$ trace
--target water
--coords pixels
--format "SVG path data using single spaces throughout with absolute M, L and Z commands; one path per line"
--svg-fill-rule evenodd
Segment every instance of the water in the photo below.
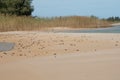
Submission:
M 74 30 L 56 30 L 53 32 L 60 33 L 120 33 L 120 26 L 113 26 L 115 27 L 104 28 L 100 28 L 88 30 L 78 30 L 80 29 Z
M 15 44 L 13 43 L 4 42 L 0 42 L 0 52 L 7 51 L 9 51 L 13 49 Z

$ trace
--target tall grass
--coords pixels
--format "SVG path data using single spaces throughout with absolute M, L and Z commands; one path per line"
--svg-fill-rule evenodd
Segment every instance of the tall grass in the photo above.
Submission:
M 0 16 L 0 29 L 1 33 L 3 31 L 24 31 L 39 30 L 43 30 L 48 28 L 59 27 L 64 27 L 79 28 L 92 28 L 105 27 L 109 26 L 109 22 L 108 22 L 104 20 L 100 20 L 96 18 L 87 17 L 81 16 L 69 16 L 61 17 L 45 18 L 36 18 L 23 16 L 19 17 L 17 16 L 13 16 L 5 15 L 7 16 L 1 15 Z

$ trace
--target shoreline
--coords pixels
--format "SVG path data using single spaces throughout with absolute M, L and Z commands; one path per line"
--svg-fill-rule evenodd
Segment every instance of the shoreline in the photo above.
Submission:
M 110 24 L 113 26 L 120 26 L 120 23 L 112 23 L 114 24 Z

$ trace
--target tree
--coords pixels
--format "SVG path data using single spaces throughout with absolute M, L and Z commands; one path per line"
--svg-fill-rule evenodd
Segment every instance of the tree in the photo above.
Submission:
M 110 17 L 106 19 L 109 21 L 115 22 L 119 22 L 120 21 L 120 17 Z
M 31 15 L 31 14 L 33 10 L 33 6 L 31 6 L 31 4 L 32 0 L 0 0 L 0 13 L 4 14 L 7 15 L 5 14 L 14 15 L 20 16 L 24 15 L 28 16 Z
M 99 17 L 92 15 L 90 17 L 95 19 L 99 19 L 97 18 Z

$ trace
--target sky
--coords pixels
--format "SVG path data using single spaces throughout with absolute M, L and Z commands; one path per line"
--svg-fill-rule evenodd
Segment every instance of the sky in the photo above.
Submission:
M 75 16 L 73 15 L 82 16 L 89 16 L 94 15 L 100 18 L 106 18 L 112 16 L 120 16 L 120 9 L 119 11 L 120 5 L 120 0 L 33 0 L 32 6 L 33 4 L 34 8 L 34 12 L 32 14 L 33 16 L 46 17 L 62 16 Z

